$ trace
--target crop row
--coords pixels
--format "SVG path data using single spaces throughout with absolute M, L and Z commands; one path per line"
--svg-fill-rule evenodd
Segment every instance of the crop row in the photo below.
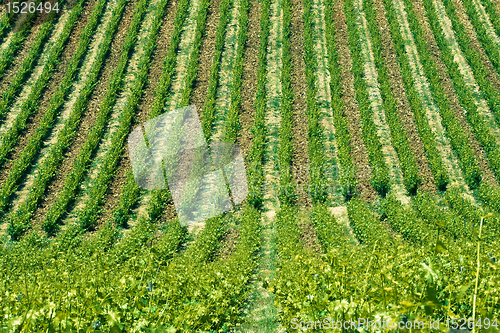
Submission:
M 107 54 L 125 6 L 125 1 L 121 1 L 113 10 L 111 20 L 104 35 L 104 40 L 100 42 L 98 56 L 93 63 L 88 77 L 82 91 L 78 96 L 70 116 L 57 136 L 57 141 L 47 153 L 34 180 L 34 185 L 30 187 L 26 204 L 21 209 L 21 213 L 12 213 L 10 220 L 9 233 L 14 240 L 21 235 L 30 227 L 31 223 L 28 217 L 35 208 L 39 200 L 45 191 L 47 184 L 54 175 L 64 156 L 64 152 L 71 143 L 80 122 L 82 113 L 84 112 Z M 8 200 L 14 192 L 21 177 L 26 171 L 39 151 L 46 136 L 53 127 L 56 115 L 64 103 L 63 97 L 73 83 L 69 80 L 75 73 L 80 60 L 86 49 L 91 35 L 94 31 L 90 29 L 85 29 L 78 51 L 75 55 L 65 77 L 58 90 L 52 99 L 48 108 L 35 134 L 30 140 L 13 167 L 7 180 L 1 190 L 3 200 L 0 203 L 4 207 L 8 204 Z M 96 24 L 99 14 L 103 7 L 97 7 L 93 18 L 86 28 Z M 87 33 L 88 39 L 86 39 L 85 33 Z
M 404 185 L 409 193 L 416 193 L 417 188 L 421 181 L 418 175 L 418 169 L 413 151 L 410 146 L 408 136 L 403 128 L 398 115 L 396 101 L 392 92 L 386 65 L 382 54 L 380 34 L 375 13 L 371 1 L 364 1 L 363 3 L 372 43 L 371 43 L 378 75 L 378 79 L 380 90 L 383 100 L 383 104 L 388 124 L 390 128 L 392 142 L 398 155 L 401 168 L 404 178 Z
M 177 10 L 174 23 L 174 28 L 171 39 L 170 46 L 163 65 L 162 75 L 155 94 L 155 100 L 149 114 L 149 120 L 162 114 L 168 90 L 170 88 L 177 58 L 177 51 L 181 41 L 180 37 L 184 23 L 188 14 L 189 0 L 182 0 L 177 5 Z M 136 184 L 132 171 L 127 174 L 127 181 L 123 188 L 117 207 L 113 213 L 113 221 L 118 225 L 125 226 L 130 216 L 132 206 L 138 201 L 141 190 Z M 164 205 L 159 204 L 154 211 L 157 216 L 162 210 Z M 171 195 L 167 194 L 165 200 Z
M 78 48 L 69 65 L 65 76 L 60 86 L 50 101 L 49 105 L 44 117 L 41 122 L 34 137 L 30 142 L 19 159 L 15 163 L 9 177 L 10 181 L 6 182 L 2 188 L 3 197 L 0 201 L 0 208 L 5 209 L 8 204 L 7 196 L 10 198 L 19 179 L 23 174 L 40 148 L 42 139 L 52 127 L 55 118 L 64 102 L 65 97 L 68 95 L 81 60 L 85 54 L 95 28 L 98 23 L 106 4 L 106 0 L 101 0 L 96 6 L 91 18 L 85 29 L 82 33 Z M 75 12 L 78 12 L 80 6 L 75 6 Z
M 252 129 L 253 139 L 252 144 L 248 158 L 248 181 L 249 195 L 248 202 L 256 207 L 260 207 L 263 201 L 263 197 L 261 190 L 264 180 L 264 171 L 263 167 L 264 157 L 264 150 L 267 132 L 266 125 L 266 98 L 267 94 L 265 84 L 267 80 L 267 54 L 268 40 L 270 29 L 269 25 L 270 5 L 270 0 L 264 0 L 261 4 L 261 10 L 262 12 L 260 20 L 261 31 L 260 38 L 259 59 L 257 73 L 257 90 L 254 103 L 255 109 L 254 123 Z
M 495 29 L 497 35 L 500 36 L 500 18 L 498 14 L 499 8 L 498 10 L 498 5 L 496 4 L 491 0 L 481 0 L 482 3 Z
M 122 51 L 121 57 L 110 81 L 109 87 L 99 109 L 100 110 L 95 124 L 72 167 L 70 174 L 66 176 L 62 191 L 59 193 L 55 203 L 51 206 L 43 224 L 43 229 L 50 234 L 54 234 L 57 229 L 57 224 L 64 213 L 73 197 L 78 186 L 82 180 L 92 155 L 96 148 L 104 132 L 105 127 L 108 121 L 109 115 L 116 101 L 118 93 L 122 86 L 122 81 L 131 50 L 134 48 L 141 23 L 146 10 L 146 1 L 142 0 L 137 6 L 134 12 L 134 19 L 129 27 Z
M 50 52 L 43 66 L 42 72 L 36 79 L 30 92 L 26 99 L 20 103 L 22 103 L 19 111 L 15 119 L 7 131 L 2 137 L 0 145 L 0 167 L 4 164 L 8 155 L 20 138 L 20 134 L 26 126 L 27 119 L 37 110 L 37 105 L 42 93 L 45 89 L 48 82 L 53 72 L 73 28 L 78 19 L 80 14 L 83 9 L 80 2 L 73 9 L 69 18 L 64 25 L 62 32 L 57 36 L 58 38 L 54 46 L 46 52 Z M 13 97 L 18 89 L 19 90 L 23 83 L 23 78 L 32 70 L 36 58 L 34 54 L 41 52 L 41 48 L 36 48 L 37 42 L 36 42 L 29 55 L 26 59 L 22 69 L 17 73 L 15 78 L 8 89 L 5 96 L 11 93 Z M 0 108 L 5 105 L 5 110 L 8 110 L 9 103 L 8 98 L 3 100 Z M 38 37 L 43 39 L 46 37 L 39 33 Z
M 223 142 L 236 142 L 237 134 L 241 129 L 239 118 L 240 108 L 242 101 L 241 93 L 244 59 L 243 54 L 248 33 L 248 22 L 249 0 L 243 0 L 240 6 L 238 26 L 239 26 L 239 31 L 238 35 L 236 57 L 232 76 L 233 78 L 231 89 L 231 100 L 229 110 L 226 116 L 226 125 L 224 131 Z
M 464 0 L 463 3 L 470 20 L 473 25 L 476 32 L 477 37 L 488 56 L 491 62 L 499 75 L 500 73 L 500 46 L 495 42 L 498 41 L 499 37 L 495 35 L 495 31 L 492 28 L 491 31 L 487 25 L 486 20 L 490 20 L 488 19 L 487 14 L 483 16 L 479 10 L 480 2 L 477 4 L 476 0 Z
M 140 100 L 147 77 L 152 53 L 156 44 L 156 38 L 161 25 L 166 8 L 167 0 L 161 0 L 158 4 L 155 11 L 150 15 L 154 15 L 154 19 L 149 34 L 146 45 L 144 46 L 138 66 L 139 70 L 135 77 L 134 83 L 131 89 L 131 94 L 127 97 L 127 101 L 124 108 L 121 112 L 119 120 L 119 127 L 112 138 L 111 145 L 104 158 L 104 164 L 91 187 L 83 208 L 78 215 L 78 223 L 86 230 L 94 227 L 97 218 L 101 211 L 101 207 L 104 202 L 109 184 L 114 174 L 119 159 L 122 155 L 125 140 L 130 130 L 135 112 Z
M 36 16 L 36 12 L 34 13 L 29 13 L 22 24 L 18 28 L 18 32 L 11 31 L 12 38 L 8 40 L 8 44 L 0 55 L 0 78 L 4 75 L 5 71 L 11 64 L 15 57 L 16 53 L 22 45 L 23 41 L 24 41 L 31 31 L 31 27 Z M 49 16 L 49 20 L 48 25 L 51 26 L 53 18 L 56 16 L 54 11 Z M 38 4 L 41 0 L 36 0 L 34 4 Z M 42 32 L 43 34 L 47 32 Z
M 304 49 L 305 71 L 307 87 L 306 96 L 308 124 L 308 147 L 310 163 L 310 169 L 309 176 L 313 191 L 310 194 L 314 202 L 325 202 L 327 195 L 324 184 L 324 168 L 325 158 L 324 145 L 322 140 L 323 134 L 323 129 L 320 124 L 321 112 L 317 100 L 318 92 L 317 81 L 317 72 L 318 64 L 314 51 L 313 28 L 314 20 L 311 8 L 312 5 L 310 0 L 304 1 L 304 11 L 303 15 L 304 23 Z
M 13 19 L 15 16 L 8 15 L 8 14 L 6 11 L 0 20 L 0 41 L 2 41 L 5 33 L 8 31 L 11 26 Z
M 436 135 L 431 128 L 426 115 L 424 100 L 419 95 L 413 83 L 409 58 L 406 54 L 404 40 L 399 29 L 398 18 L 392 1 L 386 0 L 384 2 L 392 35 L 394 40 L 403 78 L 407 92 L 408 99 L 414 113 L 418 131 L 422 139 L 427 157 L 434 175 L 435 184 L 439 189 L 444 190 L 450 180 L 441 156 L 436 146 Z M 453 122 L 452 113 L 441 85 L 438 75 L 427 48 L 421 29 L 411 11 L 408 11 L 407 16 L 410 30 L 415 37 L 413 40 L 418 52 L 418 56 L 423 67 L 424 73 L 426 78 L 430 84 L 433 100 L 437 105 L 439 109 L 439 113 L 445 125 Z M 457 134 L 461 131 L 461 128 L 455 126 Z M 460 148 L 466 151 L 467 145 Z M 450 130 L 450 126 L 448 126 L 448 134 Z M 463 154 L 468 156 L 467 151 Z M 470 166 L 474 166 L 473 162 Z
M 382 145 L 378 136 L 378 131 L 373 119 L 373 111 L 370 105 L 367 83 L 365 81 L 364 64 L 360 44 L 362 41 L 356 17 L 361 14 L 354 9 L 352 0 L 344 1 L 345 14 L 348 27 L 348 32 L 349 42 L 353 63 L 353 71 L 355 83 L 356 97 L 358 104 L 362 122 L 363 139 L 366 146 L 371 167 L 372 177 L 372 185 L 380 194 L 385 195 L 389 189 L 389 171 L 382 150 Z
M 473 92 L 466 84 L 458 65 L 454 60 L 454 56 L 450 46 L 440 26 L 439 19 L 435 13 L 433 4 L 429 1 L 425 0 L 424 5 L 426 9 L 431 27 L 433 31 L 436 41 L 441 50 L 441 54 L 454 85 L 458 97 L 461 105 L 466 111 L 467 118 L 479 142 L 486 151 L 489 164 L 497 176 L 500 175 L 500 147 L 497 145 L 495 137 L 492 133 L 488 123 L 480 113 L 477 106 Z M 474 159 L 471 152 L 463 151 L 463 147 L 467 147 L 468 140 L 460 129 L 458 124 L 456 127 L 450 125 L 448 131 L 452 140 L 452 143 L 461 158 L 461 165 L 465 172 L 467 183 L 474 188 L 478 186 L 481 176 L 476 163 L 471 163 Z M 455 34 L 459 42 L 466 35 L 455 29 Z M 481 78 L 481 73 L 476 72 L 478 80 L 487 80 L 485 77 Z M 447 14 L 450 15 L 450 8 L 448 4 L 447 9 Z M 455 16 L 451 15 L 452 20 Z
M 328 69 L 330 73 L 330 78 L 331 106 L 333 113 L 333 118 L 334 126 L 336 130 L 335 135 L 338 150 L 337 155 L 341 168 L 341 180 L 344 190 L 344 195 L 347 199 L 352 196 L 357 183 L 355 167 L 351 153 L 351 148 L 350 143 L 351 137 L 348 125 L 348 119 L 344 116 L 343 87 L 341 69 L 339 61 L 339 55 L 335 38 L 335 27 L 333 19 L 334 7 L 333 0 L 325 0 L 325 30 L 328 59 Z
M 50 20 L 43 24 L 38 33 L 34 43 L 28 55 L 23 61 L 21 68 L 16 74 L 13 80 L 7 89 L 2 95 L 2 100 L 0 103 L 0 119 L 3 119 L 9 110 L 9 107 L 23 86 L 24 81 L 33 69 L 43 50 L 43 46 L 49 37 L 54 25 L 56 15 L 53 13 L 50 18 Z
M 279 137 L 278 164 L 281 171 L 279 181 L 281 190 L 279 198 L 281 202 L 291 203 L 295 198 L 295 191 L 292 173 L 287 171 L 291 170 L 294 147 L 294 137 L 292 132 L 293 120 L 293 112 L 292 108 L 294 97 L 292 86 L 291 74 L 292 70 L 292 61 L 290 40 L 291 36 L 290 25 L 291 25 L 292 11 L 290 0 L 285 0 L 283 4 L 283 15 L 282 19 L 283 29 L 281 48 L 282 59 L 281 78 L 281 107 L 280 111 L 281 121 L 279 125 Z M 313 168 L 318 166 L 311 160 L 311 167 Z
M 187 67 L 187 71 L 184 78 L 184 90 L 180 101 L 178 102 L 177 107 L 183 107 L 188 106 L 191 96 L 193 85 L 197 75 L 199 53 L 202 42 L 202 39 L 205 28 L 205 24 L 210 3 L 210 0 L 202 0 L 196 18 L 196 29 L 193 41 L 193 47 L 190 53 L 188 66 Z M 155 220 L 163 211 L 163 209 L 171 195 L 169 190 L 154 190 L 149 203 L 148 212 L 150 220 Z M 198 163 L 194 162 L 192 167 L 197 169 Z M 150 113 L 150 118 L 157 112 L 153 110 Z M 165 104 L 161 104 L 162 111 Z
M 483 96 L 486 100 L 497 122 L 496 127 L 500 122 L 500 92 L 495 89 L 488 78 L 488 74 L 484 67 L 480 58 L 477 53 L 470 46 L 471 42 L 469 36 L 466 34 L 464 25 L 459 20 L 455 12 L 456 10 L 452 2 L 445 0 L 443 1 L 448 17 L 451 19 L 456 38 L 461 50 L 464 55 L 474 74 L 474 78 L 479 86 Z M 492 45 L 497 45 L 493 41 Z
M 216 94 L 219 82 L 220 70 L 223 50 L 224 48 L 226 32 L 226 26 L 228 22 L 229 10 L 231 4 L 231 0 L 222 0 L 219 9 L 220 16 L 215 38 L 215 50 L 210 73 L 210 77 L 207 95 L 202 111 L 203 117 L 202 122 L 202 126 L 206 139 L 210 141 L 214 119 L 215 106 L 216 102 Z

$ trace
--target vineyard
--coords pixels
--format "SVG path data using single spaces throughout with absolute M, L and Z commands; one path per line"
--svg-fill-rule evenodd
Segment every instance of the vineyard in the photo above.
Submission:
M 0 332 L 325 332 L 448 332 L 452 327 L 477 332 L 500 332 L 500 2 L 489 0 L 31 0 L 22 14 L 23 3 L 4 0 L 0 9 Z M 233 208 L 186 226 L 167 175 L 165 188 L 149 189 L 139 186 L 132 160 L 130 134 L 183 108 L 196 111 L 201 135 L 214 153 L 221 142 L 238 147 L 244 162 L 248 193 L 242 202 L 227 184 Z M 181 195 L 192 208 L 213 182 L 191 184 Z M 185 171 L 195 175 L 204 158 L 195 152 Z M 191 139 L 178 128 L 169 146 Z M 164 166 L 185 161 L 162 161 Z

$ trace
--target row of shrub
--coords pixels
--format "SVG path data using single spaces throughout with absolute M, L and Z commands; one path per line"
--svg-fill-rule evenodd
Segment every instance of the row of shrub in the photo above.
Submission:
M 82 6 L 83 1 L 81 1 L 73 9 L 68 20 L 65 24 L 62 32 L 50 51 L 40 75 L 34 83 L 30 93 L 22 103 L 18 114 L 8 130 L 2 137 L 0 145 L 0 169 L 7 160 L 7 157 L 21 137 L 20 135 L 25 128 L 27 121 L 32 114 L 37 111 L 39 101 L 42 94 L 45 90 L 48 82 L 52 75 L 74 27 L 83 9 Z M 22 88 L 25 81 L 34 68 L 36 63 L 42 52 L 44 44 L 49 37 L 54 26 L 55 16 L 55 12 L 51 12 L 52 19 L 44 24 L 43 24 L 27 58 L 24 59 L 22 66 L 7 89 L 0 104 L 0 119 L 4 117 L 10 110 L 16 96 Z
M 460 103 L 466 112 L 467 119 L 476 137 L 481 145 L 485 149 L 489 164 L 492 169 L 497 176 L 500 174 L 500 151 L 495 138 L 492 134 L 488 124 L 480 113 L 476 104 L 476 99 L 470 86 L 467 85 L 457 63 L 456 63 L 450 46 L 440 26 L 439 19 L 435 11 L 434 5 L 428 1 L 423 1 L 425 6 L 430 25 L 437 43 L 441 51 L 441 56 L 447 67 L 447 70 L 453 83 Z M 478 186 L 481 179 L 481 175 L 477 163 L 473 164 L 471 162 L 476 159 L 472 157 L 467 158 L 463 152 L 464 147 L 469 147 L 468 140 L 463 133 L 459 125 L 453 127 L 454 131 L 448 130 L 454 148 L 459 155 L 461 162 L 461 166 L 464 171 L 466 180 L 470 187 L 475 188 Z M 460 40 L 465 36 L 455 29 L 455 35 L 459 43 L 465 42 Z M 452 132 L 461 133 L 461 139 L 454 139 Z M 453 21 L 453 15 L 450 15 L 449 3 L 447 13 Z M 481 81 L 481 76 L 476 76 L 477 80 Z M 409 10 L 409 16 L 414 16 Z M 442 120 L 447 120 L 444 115 Z M 470 48 L 468 42 L 466 48 Z
M 90 96 L 95 86 L 98 76 L 110 47 L 113 36 L 118 26 L 126 1 L 122 1 L 114 10 L 111 23 L 108 27 L 108 32 L 105 39 L 101 42 L 98 55 L 92 67 L 83 89 L 76 100 L 71 113 L 57 137 L 57 141 L 48 151 L 46 156 L 42 157 L 42 161 L 34 180 L 34 184 L 30 188 L 27 200 L 18 212 L 12 212 L 9 218 L 10 222 L 9 233 L 13 239 L 19 238 L 31 225 L 29 217 L 45 191 L 47 184 L 54 175 L 64 156 L 64 152 L 70 145 L 76 133 L 82 115 L 85 110 Z M 63 81 L 49 103 L 48 108 L 35 133 L 31 138 L 12 168 L 8 178 L 0 190 L 1 195 L 0 206 L 4 210 L 10 202 L 10 198 L 17 188 L 19 182 L 41 149 L 45 140 L 53 128 L 57 117 L 73 84 L 73 80 L 80 64 L 80 61 L 85 53 L 90 42 L 94 29 L 98 22 L 106 1 L 101 1 L 96 8 L 89 23 L 83 33 L 78 49 L 69 66 Z
M 261 190 L 264 180 L 264 171 L 263 167 L 264 159 L 264 151 L 267 133 L 265 116 L 266 112 L 266 100 L 267 62 L 267 53 L 269 30 L 270 0 L 264 0 L 261 2 L 260 33 L 260 41 L 259 56 L 257 72 L 257 88 L 254 104 L 255 108 L 254 123 L 251 131 L 253 135 L 251 150 L 247 157 L 247 164 L 248 176 L 247 174 L 249 193 L 248 202 L 252 205 L 258 208 L 262 205 L 263 197 Z
M 215 38 L 214 56 L 211 67 L 209 83 L 206 100 L 202 112 L 203 117 L 202 120 L 202 127 L 206 138 L 209 142 L 212 134 L 212 130 L 215 114 L 216 95 L 218 86 L 219 85 L 220 67 L 222 60 L 222 55 L 225 43 L 226 29 L 229 17 L 231 2 L 228 0 L 222 0 L 220 4 L 219 11 L 220 15 Z
M 65 76 L 60 86 L 50 101 L 45 114 L 35 134 L 28 143 L 27 147 L 23 151 L 19 159 L 15 162 L 7 180 L 0 191 L 3 195 L 0 204 L 2 211 L 5 211 L 10 202 L 10 197 L 16 189 L 19 181 L 30 165 L 38 151 L 41 149 L 42 141 L 48 134 L 60 109 L 64 102 L 65 97 L 69 94 L 73 81 L 79 68 L 80 62 L 87 50 L 93 31 L 98 23 L 104 9 L 106 1 L 102 0 L 96 6 L 95 10 L 87 26 L 83 32 L 78 48 L 69 65 Z M 75 14 L 78 14 L 81 9 L 81 4 L 74 7 Z
M 352 71 L 354 75 L 354 83 L 358 105 L 358 109 L 361 117 L 361 125 L 363 136 L 363 140 L 366 146 L 371 168 L 372 178 L 371 182 L 375 190 L 384 196 L 388 192 L 390 187 L 389 180 L 389 170 L 384 157 L 382 149 L 382 145 L 378 136 L 378 131 L 377 126 L 374 122 L 373 117 L 374 110 L 372 109 L 368 93 L 367 84 L 364 78 L 366 74 L 364 71 L 364 61 L 361 52 L 361 43 L 364 43 L 361 37 L 360 28 L 356 22 L 360 19 L 357 17 L 361 14 L 354 8 L 352 0 L 348 0 L 344 2 L 344 7 L 348 29 L 349 44 L 351 52 L 352 62 Z
M 414 114 L 419 135 L 422 140 L 426 155 L 433 173 L 436 186 L 441 190 L 445 189 L 449 182 L 449 176 L 439 151 L 436 146 L 437 137 L 430 126 L 427 118 L 426 111 L 427 106 L 425 100 L 420 97 L 414 85 L 414 79 L 412 76 L 412 70 L 409 57 L 406 55 L 405 42 L 401 33 L 399 21 L 401 18 L 396 11 L 391 0 L 386 0 L 384 3 L 399 63 L 401 67 L 401 73 L 405 85 L 407 97 Z M 439 108 L 441 116 L 444 120 L 445 115 L 451 115 L 451 111 L 445 96 L 436 70 L 433 64 L 418 23 L 410 13 L 407 17 L 414 36 L 414 40 L 421 63 L 424 69 L 424 73 L 429 82 L 434 99 L 429 102 L 436 103 Z
M 343 99 L 344 91 L 342 79 L 342 69 L 339 60 L 339 54 L 337 48 L 335 27 L 334 20 L 334 4 L 333 0 L 325 0 L 325 12 L 324 16 L 325 26 L 325 32 L 328 62 L 328 69 L 330 73 L 330 79 L 331 107 L 333 114 L 333 119 L 335 130 L 335 138 L 338 150 L 337 155 L 341 168 L 341 182 L 344 189 L 344 197 L 349 198 L 354 194 L 357 183 L 356 172 L 356 168 L 351 153 L 351 134 L 349 130 L 347 117 L 343 114 L 345 105 Z
M 1 52 L 0 57 L 0 77 L 3 77 L 7 68 L 11 65 L 17 53 L 24 42 L 31 32 L 32 24 L 35 19 L 37 14 L 36 13 L 28 13 L 23 23 L 18 27 L 18 31 L 14 33 L 7 47 Z M 55 12 L 50 13 L 48 18 L 49 22 L 48 21 L 49 31 L 52 24 L 55 16 Z M 9 25 L 6 24 L 1 27 L 6 30 L 3 30 L 6 32 Z M 43 0 L 35 0 L 35 5 L 37 5 Z M 47 33 L 43 31 L 48 27 L 39 32 L 43 35 Z M 0 31 L 0 36 L 2 32 L 4 32 Z M 13 17 L 16 16 L 11 14 Z M 45 41 L 45 38 L 42 40 Z M 8 15 L 6 12 L 6 16 Z M 12 24 L 13 22 L 9 22 Z
M 134 12 L 134 18 L 127 32 L 127 35 L 122 49 L 122 53 L 118 64 L 112 75 L 108 89 L 99 109 L 99 113 L 95 124 L 88 136 L 86 141 L 74 163 L 70 173 L 65 178 L 62 191 L 60 191 L 54 204 L 51 205 L 43 223 L 43 229 L 50 234 L 54 234 L 58 228 L 58 223 L 65 213 L 70 203 L 74 200 L 77 189 L 82 181 L 92 157 L 103 135 L 109 120 L 109 116 L 114 106 L 119 92 L 122 88 L 125 69 L 132 51 L 135 45 L 140 26 L 146 11 L 146 1 L 142 0 L 137 6 Z
M 477 5 L 475 0 L 464 0 L 463 3 L 467 14 L 470 20 L 473 25 L 476 32 L 477 37 L 488 56 L 493 66 L 496 70 L 499 75 L 500 73 L 500 45 L 496 44 L 494 39 L 490 37 L 490 35 L 487 28 L 486 21 L 488 17 L 486 13 L 486 17 L 482 15 Z M 473 62 L 477 61 L 477 52 Z M 467 34 L 465 38 L 468 38 Z M 493 30 L 493 35 L 495 32 Z M 466 48 L 469 50 L 471 48 Z M 480 6 L 480 0 L 479 3 Z
M 412 194 L 416 193 L 418 185 L 422 182 L 418 174 L 418 167 L 416 163 L 415 157 L 409 142 L 408 136 L 403 127 L 398 115 L 398 110 L 397 103 L 392 90 L 384 57 L 382 54 L 381 41 L 378 22 L 373 8 L 373 4 L 369 1 L 364 1 L 364 8 L 371 38 L 371 44 L 378 75 L 378 79 L 379 87 L 383 101 L 383 105 L 388 125 L 389 125 L 392 143 L 398 155 L 399 163 L 404 179 L 404 185 L 408 192 Z
M 86 230 L 94 227 L 97 219 L 102 210 L 102 206 L 106 197 L 109 185 L 116 171 L 116 167 L 124 149 L 126 140 L 131 128 L 137 107 L 139 104 L 144 90 L 143 88 L 147 80 L 149 68 L 151 61 L 151 56 L 156 45 L 156 39 L 166 11 L 167 0 L 162 0 L 155 4 L 148 3 L 151 7 L 151 13 L 154 17 L 152 24 L 149 28 L 149 35 L 145 41 L 140 60 L 138 65 L 139 71 L 135 77 L 134 84 L 128 97 L 124 109 L 120 112 L 119 121 L 120 126 L 112 137 L 111 144 L 103 159 L 104 163 L 100 170 L 98 175 L 88 190 L 89 194 L 86 198 L 83 208 L 78 215 L 78 223 Z

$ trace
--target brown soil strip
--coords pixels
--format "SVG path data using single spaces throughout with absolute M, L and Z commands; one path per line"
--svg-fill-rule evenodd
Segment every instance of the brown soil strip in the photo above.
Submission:
M 433 175 L 428 162 L 423 145 L 418 133 L 413 116 L 413 111 L 412 111 L 407 98 L 403 81 L 398 61 L 397 61 L 395 48 L 390 31 L 383 3 L 379 0 L 374 0 L 374 7 L 376 10 L 376 15 L 380 28 L 382 54 L 385 59 L 385 62 L 393 95 L 395 97 L 397 104 L 398 115 L 409 138 L 411 148 L 414 153 L 419 170 L 419 177 L 423 180 L 418 189 L 433 193 L 436 193 L 437 189 L 433 180 Z
M 370 183 L 371 179 L 371 170 L 368 159 L 366 148 L 362 139 L 361 122 L 360 115 L 355 97 L 354 82 L 354 78 L 351 71 L 352 67 L 352 62 L 348 40 L 346 20 L 342 1 L 336 1 L 334 5 L 334 16 L 336 35 L 336 39 L 339 51 L 339 62 L 342 68 L 342 80 L 344 89 L 343 96 L 343 100 L 345 104 L 345 115 L 348 119 L 349 123 L 349 130 L 351 134 L 351 140 L 352 154 L 354 163 L 358 169 L 357 177 L 359 184 L 359 190 L 363 199 L 369 202 L 373 201 L 377 198 L 377 194 Z
M 291 73 L 292 85 L 294 93 L 294 101 L 292 106 L 293 114 L 293 122 L 292 129 L 294 136 L 294 148 L 292 165 L 293 175 L 293 180 L 297 187 L 298 203 L 301 206 L 311 206 L 311 202 L 307 192 L 309 181 L 309 173 L 308 134 L 308 119 L 305 113 L 307 108 L 306 101 L 306 94 L 307 88 L 305 72 L 304 49 L 304 22 L 302 17 L 303 7 L 302 0 L 290 0 L 294 9 L 294 14 L 291 20 L 291 30 L 290 43 L 292 59 L 292 69 Z
M 83 10 L 79 19 L 71 33 L 67 44 L 60 57 L 60 61 L 56 67 L 52 76 L 48 83 L 39 103 L 39 110 L 32 118 L 28 119 L 26 129 L 18 142 L 14 147 L 11 154 L 8 156 L 9 160 L 5 165 L 2 173 L 0 173 L 0 184 L 2 184 L 9 175 L 9 171 L 12 167 L 15 160 L 17 160 L 23 150 L 35 132 L 48 107 L 50 101 L 63 79 L 70 61 L 76 52 L 79 42 L 81 33 L 87 24 L 97 0 L 89 0 Z
M 44 217 L 50 207 L 55 201 L 64 184 L 64 180 L 71 170 L 75 160 L 79 154 L 81 149 L 85 143 L 87 138 L 86 134 L 90 132 L 95 123 L 99 111 L 99 107 L 106 94 L 113 72 L 117 66 L 121 56 L 123 44 L 125 40 L 128 27 L 133 19 L 132 15 L 136 4 L 139 0 L 133 0 L 128 2 L 114 38 L 112 42 L 110 52 L 103 65 L 103 69 L 98 80 L 98 82 L 89 100 L 88 106 L 83 116 L 76 136 L 74 141 L 68 149 L 64 159 L 55 177 L 47 189 L 46 194 L 34 216 L 35 221 L 40 222 Z
M 222 237 L 220 241 L 221 246 L 214 255 L 213 261 L 224 260 L 230 257 L 236 248 L 237 243 L 239 235 L 239 229 L 229 229 Z
M 149 112 L 154 101 L 154 93 L 156 90 L 162 74 L 164 58 L 170 46 L 170 40 L 174 27 L 174 21 L 177 10 L 177 1 L 168 1 L 165 18 L 159 31 L 155 49 L 152 54 L 151 63 L 143 94 L 140 102 L 138 106 L 136 115 L 134 119 L 136 124 L 141 124 L 148 120 Z M 112 217 L 113 209 L 116 207 L 127 178 L 127 172 L 132 170 L 128 153 L 128 149 L 124 149 L 122 156 L 118 162 L 117 167 L 117 172 L 113 178 L 109 187 L 108 193 L 103 206 L 104 210 L 96 222 L 98 226 Z M 175 211 L 171 203 L 166 210 L 166 215 L 172 216 Z M 165 216 L 162 216 L 160 221 L 164 222 Z
M 299 237 L 300 242 L 301 242 L 305 249 L 310 251 L 316 255 L 319 255 L 323 253 L 320 243 L 315 230 L 311 223 L 303 219 L 299 219 L 298 226 L 302 231 Z
M 425 15 L 425 9 L 420 1 L 415 1 L 413 4 L 413 9 L 419 20 L 432 57 L 436 65 L 444 92 L 450 103 L 450 107 L 453 112 L 455 117 L 463 128 L 464 133 L 467 137 L 477 159 L 484 179 L 493 183 L 494 184 L 498 184 L 494 175 L 489 166 L 484 154 L 484 151 L 473 134 L 465 116 L 465 110 L 461 107 L 452 82 L 446 70 L 446 66 L 441 57 L 441 53 L 437 45 L 428 21 Z
M 454 5 L 456 9 L 455 13 L 456 13 L 459 20 L 462 23 L 466 30 L 466 32 L 469 37 L 471 42 L 469 46 L 480 56 L 483 65 L 488 74 L 487 78 L 492 84 L 494 88 L 498 91 L 500 91 L 500 79 L 490 61 L 490 60 L 481 44 L 478 40 L 476 32 L 466 13 L 462 0 L 454 0 Z M 499 41 L 500 39 L 493 31 L 493 35 L 497 38 L 493 40 Z M 487 31 L 491 32 L 487 24 L 486 27 Z M 485 18 L 480 13 L 480 17 Z M 477 7 L 477 1 L 472 1 L 476 3 Z M 491 39 L 493 37 L 489 34 Z M 500 42 L 498 42 L 499 47 L 500 46 Z M 480 4 L 481 8 L 483 6 Z

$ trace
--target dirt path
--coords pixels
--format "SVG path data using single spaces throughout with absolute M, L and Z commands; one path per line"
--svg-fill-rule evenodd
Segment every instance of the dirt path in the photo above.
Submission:
M 408 57 L 415 88 L 421 101 L 425 104 L 426 115 L 430 126 L 436 137 L 436 146 L 441 156 L 446 167 L 452 183 L 457 182 L 465 186 L 465 183 L 461 169 L 460 170 L 458 159 L 451 146 L 442 123 L 438 108 L 434 102 L 429 83 L 426 79 L 417 49 L 408 22 L 406 13 L 402 0 L 393 0 L 393 5 L 399 19 L 400 30 L 404 39 L 406 55 Z
M 351 134 L 351 139 L 352 155 L 354 164 L 357 168 L 358 190 L 364 200 L 371 202 L 375 200 L 378 196 L 371 184 L 371 168 L 369 164 L 366 147 L 362 139 L 361 123 L 361 119 L 356 100 L 354 86 L 354 78 L 351 71 L 352 67 L 352 60 L 348 40 L 346 20 L 342 1 L 334 1 L 334 18 L 335 23 L 336 39 L 339 51 L 339 60 L 342 70 L 342 81 L 344 90 L 343 95 L 343 99 L 345 107 L 345 115 L 349 122 L 349 130 Z
M 385 115 L 382 98 L 378 85 L 378 76 L 372 49 L 371 38 L 362 6 L 362 0 L 358 0 L 354 2 L 354 7 L 357 13 L 357 23 L 361 38 L 361 53 L 363 58 L 364 64 L 365 81 L 366 81 L 370 104 L 373 111 L 373 119 L 378 128 L 377 133 L 381 143 L 384 156 L 389 169 L 391 188 L 390 192 L 394 192 L 400 201 L 407 204 L 410 200 L 405 189 L 402 172 L 399 164 L 399 160 L 396 152 L 393 146 L 389 127 Z
M 434 8 L 438 14 L 439 23 L 454 57 L 454 61 L 458 66 L 460 72 L 466 84 L 471 90 L 474 97 L 477 108 L 484 121 L 488 123 L 491 133 L 493 133 L 498 144 L 500 144 L 500 130 L 496 123 L 493 115 L 487 104 L 487 103 L 481 95 L 480 89 L 475 80 L 472 70 L 468 64 L 456 40 L 452 27 L 451 21 L 446 14 L 445 8 L 441 0 L 433 0 Z

